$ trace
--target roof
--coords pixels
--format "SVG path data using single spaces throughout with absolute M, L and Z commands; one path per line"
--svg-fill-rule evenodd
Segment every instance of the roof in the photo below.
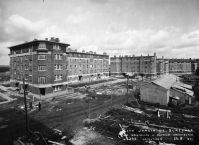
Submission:
M 178 84 L 174 84 L 172 87 L 173 89 L 177 89 L 179 91 L 184 93 L 193 97 L 194 96 L 194 92 L 189 89 L 182 87 L 184 86 L 179 86 Z
M 191 59 L 169 59 L 169 62 L 172 63 L 177 62 L 181 63 L 186 62 L 191 62 L 193 60 Z
M 36 40 L 38 39 L 28 42 L 23 43 L 16 45 L 8 47 L 10 49 L 11 48 L 18 47 L 26 45 L 30 45 L 38 42 L 44 42 L 51 43 L 55 43 L 63 45 L 70 46 L 70 44 L 62 43 L 48 40 Z
M 192 90 L 192 85 L 185 84 L 180 82 L 175 82 L 175 85 L 180 86 L 187 89 Z
M 178 81 L 178 77 L 174 75 L 170 74 L 166 74 L 157 79 L 151 82 L 166 89 L 170 89 L 176 81 L 177 79 Z
M 93 54 L 90 53 L 82 52 L 70 51 L 65 52 L 69 54 L 69 53 L 72 54 L 70 53 L 79 54 L 91 55 L 98 56 L 104 56 L 109 57 L 109 55 L 107 54 L 97 54 L 91 53 Z

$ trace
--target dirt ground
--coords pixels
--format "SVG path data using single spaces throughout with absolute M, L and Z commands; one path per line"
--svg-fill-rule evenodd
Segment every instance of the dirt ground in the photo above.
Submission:
M 53 138 L 52 131 L 53 127 L 54 128 L 58 129 L 64 132 L 64 134 L 71 138 L 78 134 L 81 135 L 84 127 L 83 120 L 87 119 L 88 117 L 93 118 L 99 117 L 99 116 L 104 114 L 113 107 L 119 107 L 126 102 L 126 96 L 123 94 L 116 95 L 108 93 L 104 94 L 93 94 L 93 92 L 86 95 L 88 97 L 78 97 L 86 94 L 76 93 L 77 97 L 71 97 L 65 96 L 60 97 L 56 98 L 52 98 L 46 101 L 41 102 L 41 111 L 39 111 L 37 107 L 35 111 L 28 111 L 29 125 L 29 129 L 35 131 L 40 131 L 45 137 Z M 17 107 L 17 103 L 23 105 L 23 98 L 21 98 L 14 102 L 10 103 L 6 105 L 5 104 L 0 107 L 1 113 L 0 111 L 1 116 L 0 121 L 0 143 L 3 143 L 4 145 L 11 144 L 13 139 L 14 139 L 25 134 L 25 119 L 24 112 Z M 89 139 L 89 143 L 88 141 L 87 144 L 110 145 L 116 144 L 111 139 L 101 136 L 96 139 Z M 96 88 L 100 90 L 100 87 Z M 76 143 L 75 145 L 81 145 Z M 83 130 L 84 132 L 88 131 Z M 97 132 L 94 133 L 98 134 Z
M 54 128 L 61 130 L 70 142 L 75 145 L 123 145 L 132 144 L 132 142 L 128 142 L 118 138 L 118 134 L 121 130 L 118 124 L 128 125 L 133 122 L 140 123 L 144 123 L 148 120 L 149 124 L 160 125 L 165 125 L 170 127 L 185 128 L 183 127 L 194 129 L 195 137 L 196 141 L 198 141 L 199 127 L 199 119 L 198 108 L 185 108 L 180 110 L 168 108 L 174 112 L 172 119 L 158 118 L 151 109 L 156 108 L 153 105 L 140 103 L 138 107 L 134 97 L 134 89 L 129 87 L 128 91 L 129 95 L 127 96 L 126 82 L 119 82 L 115 84 L 107 83 L 107 86 L 98 86 L 92 87 L 87 91 L 83 88 L 77 87 L 75 93 L 70 95 L 49 99 L 41 102 L 41 110 L 39 111 L 37 106 L 34 110 L 28 110 L 29 125 L 29 129 L 35 131 L 39 131 L 46 137 L 52 140 L 56 141 L 56 137 L 53 132 Z M 6 104 L 0 105 L 0 144 L 7 145 L 12 144 L 12 140 L 25 134 L 25 118 L 24 111 L 18 108 L 23 104 L 23 98 L 20 98 L 13 102 Z M 132 102 L 133 107 L 140 109 L 138 113 L 126 110 L 121 108 L 127 101 Z M 85 120 L 89 118 L 91 119 L 102 118 L 101 121 L 96 122 L 90 126 L 85 124 Z M 144 115 L 139 113 L 144 111 Z M 84 127 L 92 127 L 89 129 Z

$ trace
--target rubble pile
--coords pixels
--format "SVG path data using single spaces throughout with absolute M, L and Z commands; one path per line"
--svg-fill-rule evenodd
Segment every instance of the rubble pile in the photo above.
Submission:
M 199 121 L 197 118 L 193 117 L 189 118 L 185 120 L 182 115 L 178 114 L 173 114 L 172 118 L 167 118 L 163 116 L 159 117 L 156 113 L 157 109 L 151 109 L 151 111 L 145 111 L 138 108 L 133 108 L 125 106 L 124 105 L 122 109 L 117 109 L 115 108 L 109 111 L 102 117 L 98 120 L 90 123 L 91 124 L 87 124 L 87 126 L 94 128 L 96 131 L 108 137 L 114 138 L 116 140 L 121 141 L 126 144 L 133 143 L 141 143 L 148 144 L 147 140 L 148 141 L 153 137 L 159 135 L 157 136 L 162 136 L 164 137 L 153 138 L 155 142 L 160 144 L 160 142 L 174 143 L 179 143 L 179 140 L 174 140 L 175 133 L 176 134 L 190 134 L 192 140 L 195 136 L 197 131 L 192 127 L 188 124 L 194 124 L 198 126 L 199 125 Z M 190 139 L 189 141 L 186 137 L 181 137 L 181 143 L 184 144 L 190 143 Z M 132 141 L 132 133 L 135 134 L 139 134 L 134 141 L 133 139 Z M 192 119 L 192 123 L 191 120 L 189 120 Z M 145 138 L 144 140 L 142 139 Z

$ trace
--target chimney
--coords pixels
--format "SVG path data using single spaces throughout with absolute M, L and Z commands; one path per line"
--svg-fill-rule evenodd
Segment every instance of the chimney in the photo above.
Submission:
M 48 41 L 48 38 L 45 38 L 46 41 Z
M 54 37 L 51 37 L 50 41 L 54 42 L 55 41 Z
M 59 42 L 59 38 L 55 38 L 55 42 Z

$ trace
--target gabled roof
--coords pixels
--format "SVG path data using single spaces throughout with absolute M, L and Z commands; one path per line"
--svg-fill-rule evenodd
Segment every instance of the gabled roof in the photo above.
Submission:
M 178 79 L 178 77 L 174 75 L 170 74 L 166 74 L 157 79 L 151 82 L 166 89 L 170 89 L 173 85 Z

